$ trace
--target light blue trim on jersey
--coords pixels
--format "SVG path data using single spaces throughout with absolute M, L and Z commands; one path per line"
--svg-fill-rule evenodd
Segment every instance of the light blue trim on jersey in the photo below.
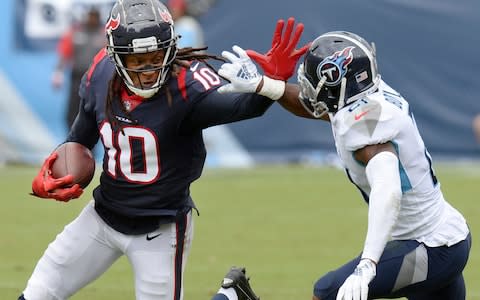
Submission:
M 403 194 L 412 189 L 412 186 L 407 174 L 399 158 L 399 172 L 401 181 L 401 185 L 402 193 Z M 398 157 L 399 157 L 399 149 L 398 144 L 393 141 L 391 141 L 394 147 Z
M 399 171 L 401 182 L 401 184 L 402 194 L 412 189 L 412 186 L 409 179 L 407 174 L 400 160 L 399 161 Z M 393 141 L 390 141 L 394 147 L 397 154 L 397 157 L 399 157 L 399 153 L 398 144 Z M 355 158 L 354 152 L 352 152 L 352 156 L 354 160 L 355 161 L 359 164 L 364 167 L 367 167 L 364 163 L 360 161 Z M 363 196 L 363 192 L 362 190 L 362 194 Z M 368 202 L 367 198 L 366 201 Z

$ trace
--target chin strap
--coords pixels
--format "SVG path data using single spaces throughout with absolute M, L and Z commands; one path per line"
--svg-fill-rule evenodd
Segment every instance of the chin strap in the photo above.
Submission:
M 157 87 L 148 89 L 142 89 L 136 88 L 133 86 L 129 84 L 126 84 L 127 88 L 134 94 L 143 98 L 150 98 L 157 93 L 160 88 L 161 87 Z

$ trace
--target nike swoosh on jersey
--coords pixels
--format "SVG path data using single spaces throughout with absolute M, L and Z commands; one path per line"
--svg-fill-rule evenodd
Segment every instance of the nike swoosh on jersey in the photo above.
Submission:
M 368 111 L 364 111 L 360 113 L 355 115 L 354 117 L 355 121 L 358 121 L 359 120 L 367 114 L 370 110 L 366 110 Z
M 146 240 L 148 241 L 152 240 L 161 235 L 161 233 L 157 234 L 152 236 L 149 236 L 147 233 Z
M 197 69 L 199 65 L 198 61 L 195 65 L 190 67 L 190 71 L 192 72 L 195 72 Z

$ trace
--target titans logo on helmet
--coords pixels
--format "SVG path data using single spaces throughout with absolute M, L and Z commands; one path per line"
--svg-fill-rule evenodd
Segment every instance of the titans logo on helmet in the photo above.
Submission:
M 334 86 L 338 84 L 345 75 L 347 70 L 347 66 L 353 61 L 353 57 L 352 50 L 356 47 L 350 46 L 334 53 L 330 56 L 325 58 L 317 67 L 317 74 L 318 78 L 326 77 L 325 85 L 330 86 Z

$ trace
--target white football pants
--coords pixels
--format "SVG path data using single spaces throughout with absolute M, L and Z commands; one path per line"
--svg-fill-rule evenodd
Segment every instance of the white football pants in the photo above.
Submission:
M 183 296 L 183 273 L 193 237 L 193 220 L 191 211 L 185 218 L 174 223 L 161 225 L 159 229 L 151 233 L 139 235 L 126 235 L 116 231 L 106 224 L 95 211 L 92 200 L 74 221 L 67 225 L 64 229 L 48 247 L 44 254 L 38 262 L 23 294 L 26 300 L 55 300 L 66 299 L 97 278 L 102 274 L 121 256 L 125 253 L 133 269 L 135 282 L 136 300 L 181 300 Z

